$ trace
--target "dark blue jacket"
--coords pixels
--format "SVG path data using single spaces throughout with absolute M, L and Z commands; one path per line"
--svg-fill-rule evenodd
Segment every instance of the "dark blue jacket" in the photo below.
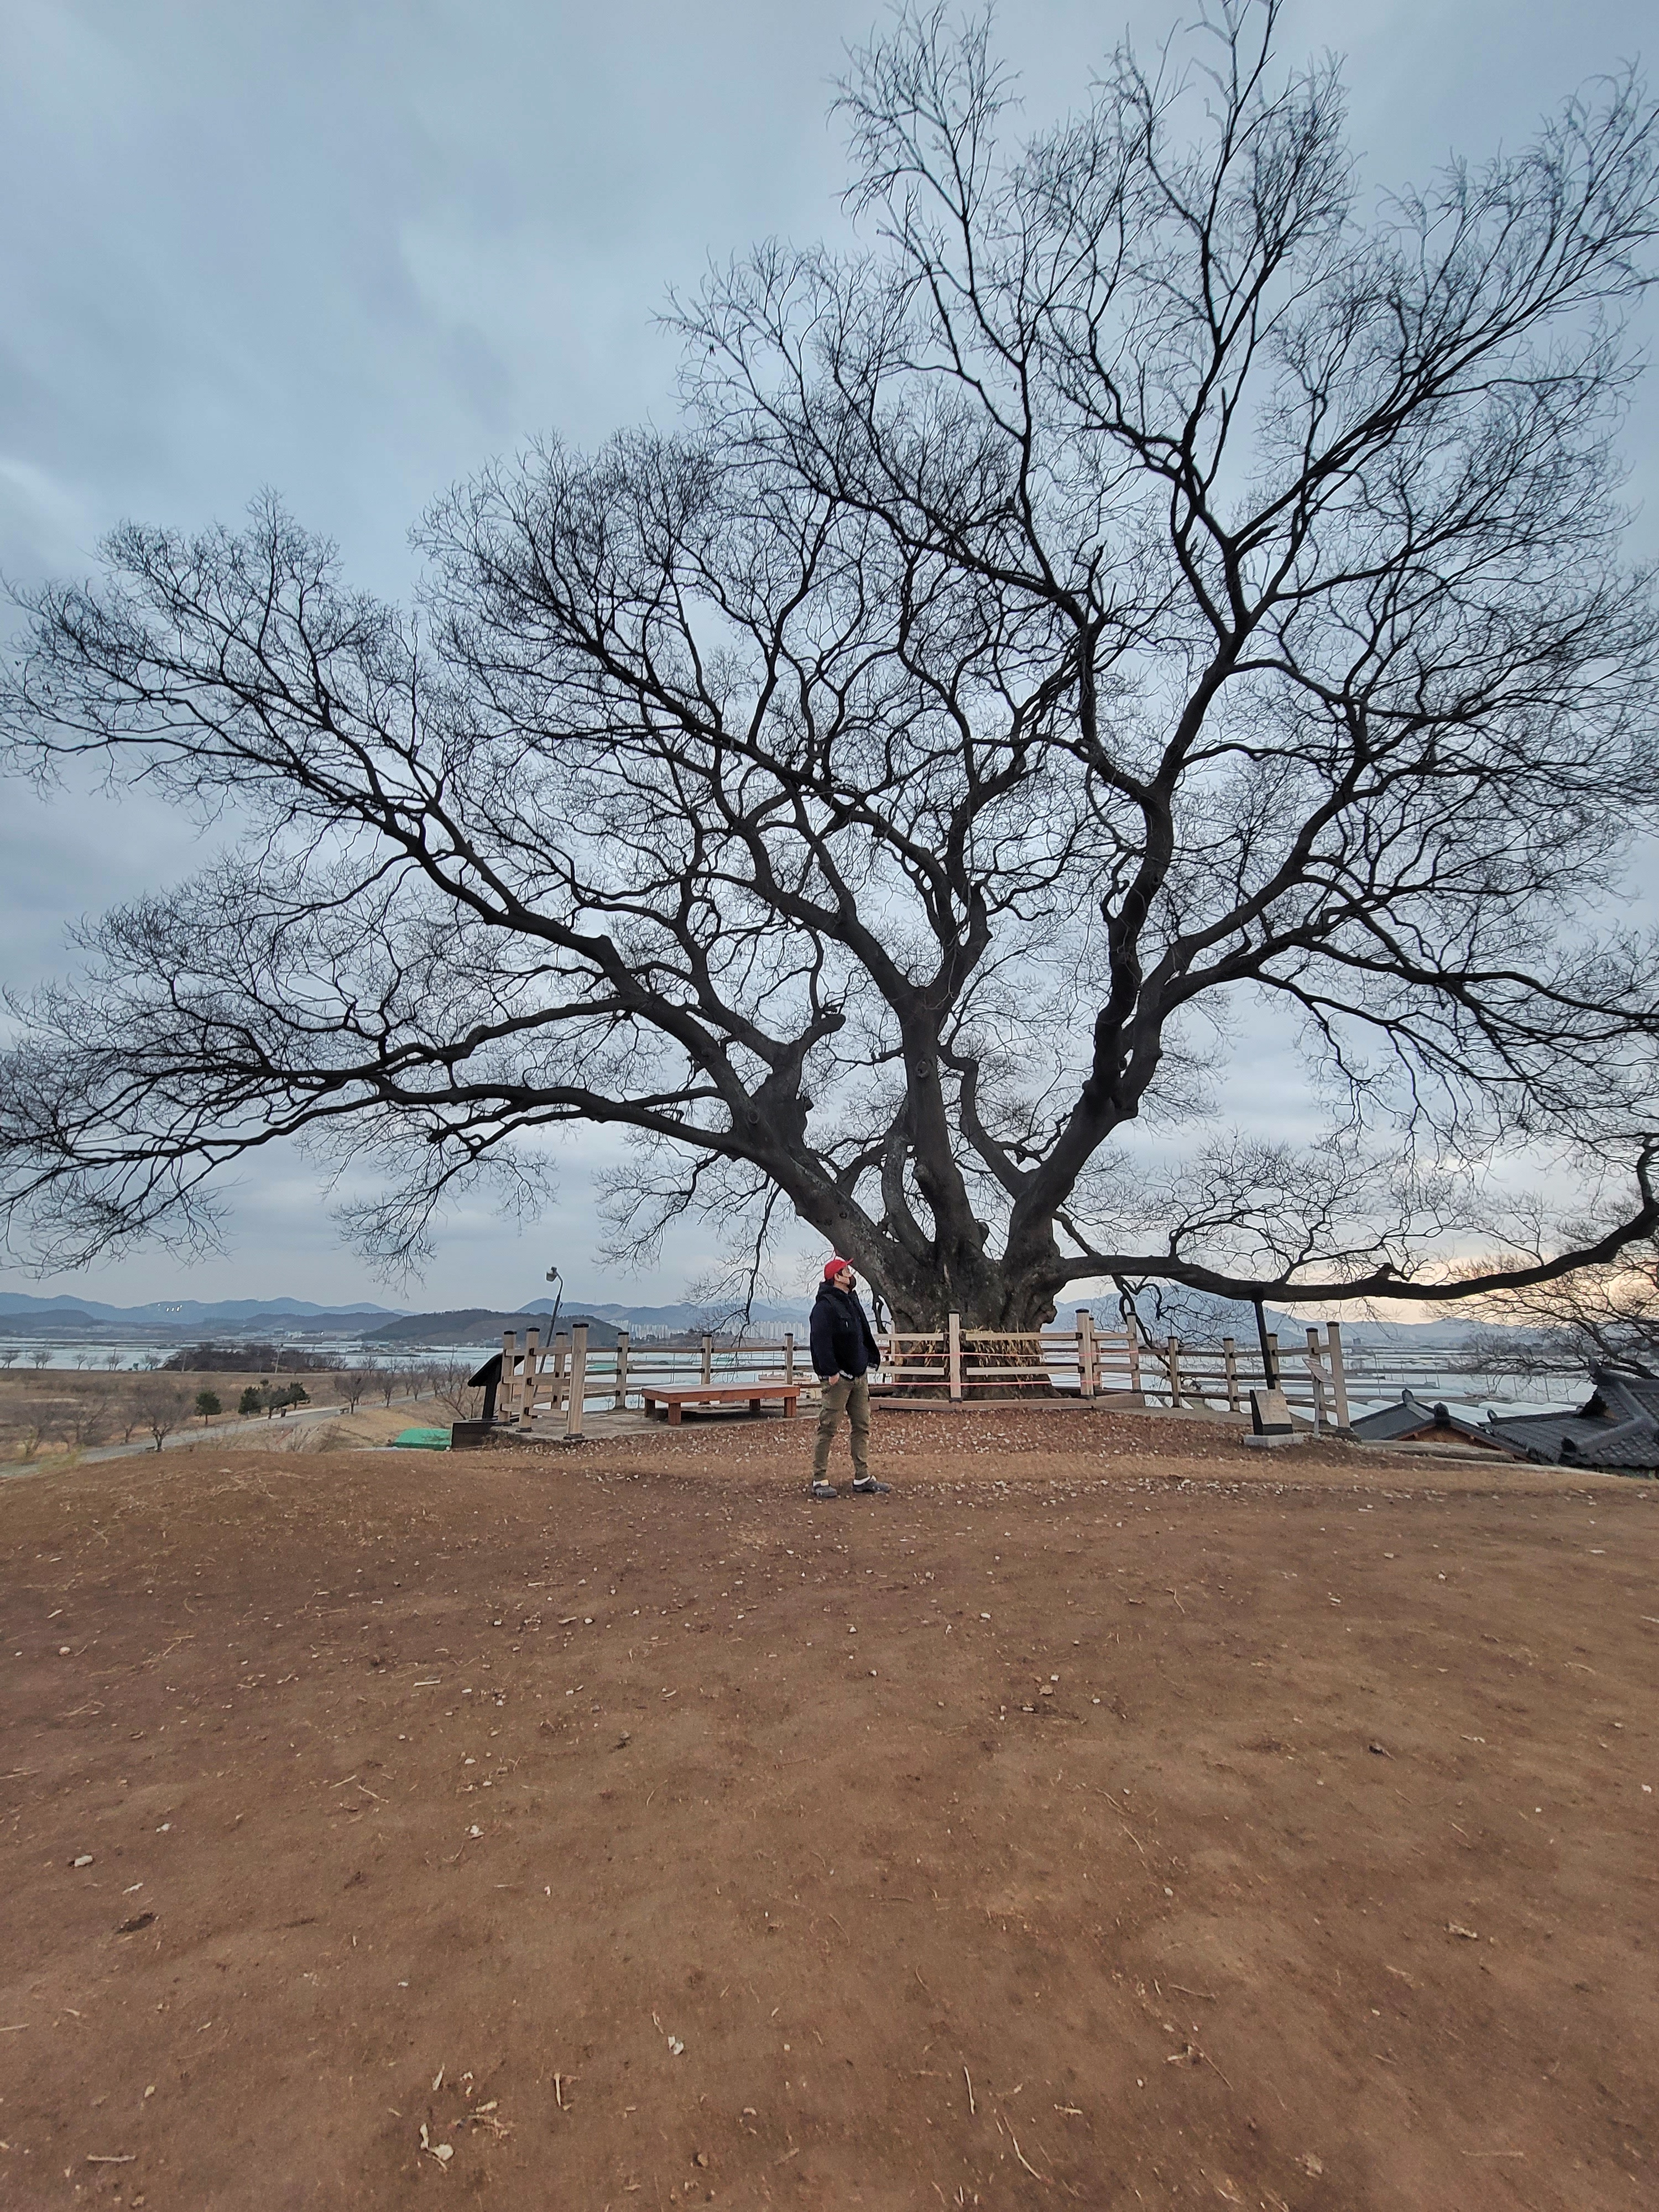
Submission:
M 880 1363 L 878 1347 L 856 1292 L 842 1292 L 826 1279 L 818 1291 L 811 1315 L 810 1353 L 815 1373 L 826 1379 L 840 1373 L 858 1376 Z

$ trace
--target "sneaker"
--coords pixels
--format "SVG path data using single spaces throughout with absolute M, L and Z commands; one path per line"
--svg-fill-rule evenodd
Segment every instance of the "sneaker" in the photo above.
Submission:
M 890 1494 L 891 1486 L 870 1477 L 870 1479 L 855 1480 L 852 1486 L 854 1494 L 862 1496 L 883 1496 Z
M 828 1501 L 836 1499 L 839 1495 L 836 1486 L 827 1480 L 814 1480 L 809 1486 L 809 1496 L 815 1500 Z

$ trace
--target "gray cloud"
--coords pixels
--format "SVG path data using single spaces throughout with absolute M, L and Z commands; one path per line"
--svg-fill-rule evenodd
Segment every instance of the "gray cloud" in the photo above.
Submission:
M 234 515 L 267 484 L 307 523 L 335 534 L 356 578 L 392 594 L 410 585 L 409 524 L 445 485 L 538 432 L 591 444 L 625 422 L 672 415 L 673 348 L 653 322 L 668 289 L 760 234 L 818 235 L 840 225 L 841 146 L 825 116 L 830 81 L 879 12 L 871 0 L 781 7 L 766 0 L 625 0 L 605 9 L 538 0 L 307 0 L 267 9 L 141 0 L 0 0 L 0 571 L 21 580 L 89 567 L 98 534 L 126 514 L 191 526 Z M 1586 76 L 1636 53 L 1650 11 L 1635 0 L 1354 0 L 1340 7 L 1304 2 L 1289 17 L 1288 45 L 1346 50 L 1357 141 L 1376 185 L 1420 175 L 1454 146 L 1474 157 L 1527 136 L 1537 114 Z M 0 917 L 13 981 L 58 966 L 66 922 L 190 867 L 196 832 L 154 806 L 70 793 L 51 809 L 8 787 L 0 818 Z M 305 1170 L 251 1180 L 237 1206 L 238 1254 L 215 1289 L 354 1296 L 370 1282 L 337 1249 Z M 1028 120 L 1038 122 L 1072 103 L 1121 23 L 1150 46 L 1190 7 L 1025 0 L 1000 9 L 1000 46 L 1023 76 Z M 432 1285 L 459 1298 L 524 1288 L 529 1249 L 483 1214 L 458 1221 Z M 131 1259 L 100 1279 L 104 1296 L 158 1296 L 208 1279 L 159 1255 Z M 589 1253 L 586 1168 L 576 1167 L 554 1232 Z M 1653 438 L 1643 435 L 1635 489 L 1651 491 Z M 667 1272 L 702 1266 L 701 1240 L 688 1237 Z M 1243 1079 L 1252 1099 L 1273 1093 L 1260 1056 Z

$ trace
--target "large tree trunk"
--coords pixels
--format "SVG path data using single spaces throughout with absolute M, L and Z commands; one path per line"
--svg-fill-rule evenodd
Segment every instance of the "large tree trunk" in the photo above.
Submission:
M 845 1255 L 884 1300 L 896 1328 L 904 1333 L 943 1329 L 951 1312 L 957 1315 L 963 1328 L 1030 1332 L 1054 1322 L 1063 1283 L 1057 1252 L 1024 1255 L 1023 1265 L 975 1250 L 931 1255 L 931 1262 L 911 1256 L 890 1236 L 854 1231 L 848 1235 Z

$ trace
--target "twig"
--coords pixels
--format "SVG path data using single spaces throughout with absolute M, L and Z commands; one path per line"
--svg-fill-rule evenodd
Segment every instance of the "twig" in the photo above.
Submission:
M 1206 1992 L 1187 1988 L 1183 1985 L 1171 1984 L 1167 1985 L 1173 1990 L 1209 2002 L 1219 2002 L 1218 1997 L 1213 1993 Z
M 963 2069 L 967 2086 L 970 2116 L 976 2116 L 976 2106 L 969 2070 L 964 2063 Z
M 1045 2185 L 1052 2185 L 1050 2178 L 1041 2175 L 1024 2156 L 1011 2125 L 1007 2131 L 1017 2158 L 1023 2167 Z

